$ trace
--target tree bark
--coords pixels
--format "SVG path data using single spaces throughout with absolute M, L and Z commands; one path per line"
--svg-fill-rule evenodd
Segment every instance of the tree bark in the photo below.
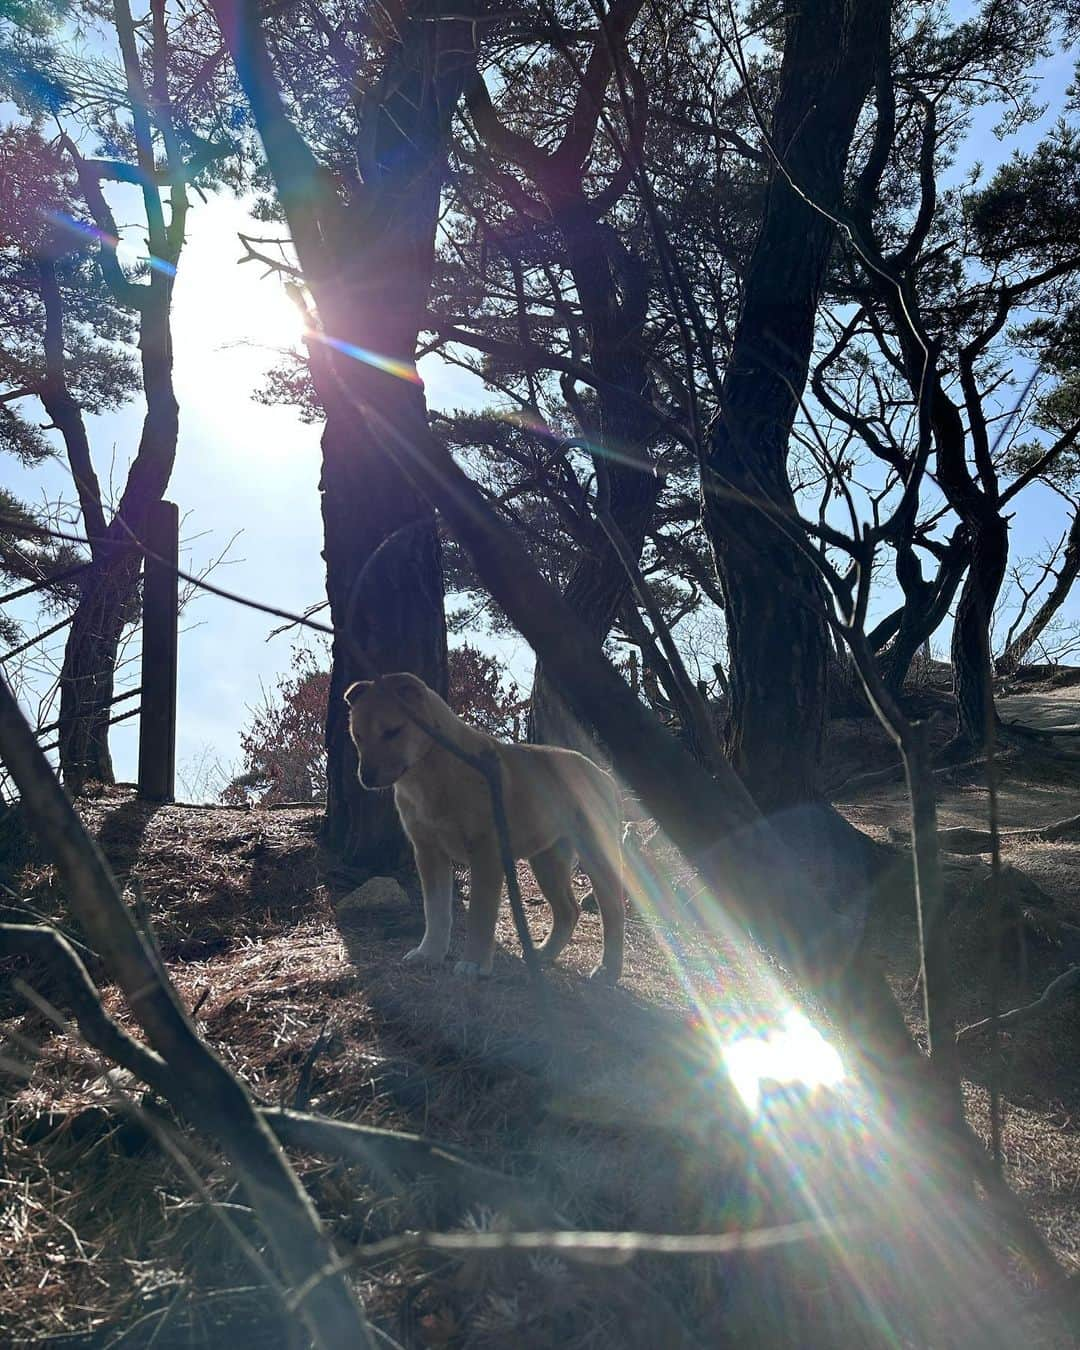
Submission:
M 630 174 L 603 206 L 588 195 L 586 177 L 606 92 L 620 62 L 624 42 L 641 9 L 641 0 L 614 0 L 603 15 L 603 29 L 581 74 L 573 106 L 555 150 L 543 148 L 501 122 L 482 79 L 473 82 L 466 99 L 478 133 L 493 154 L 516 164 L 530 180 L 558 228 L 563 261 L 573 278 L 590 365 L 598 380 L 595 425 L 578 407 L 574 409 L 594 462 L 598 510 L 606 511 L 636 563 L 661 488 L 649 452 L 659 426 L 650 412 L 652 382 L 643 334 L 650 291 L 649 266 L 602 218 L 627 184 Z M 626 564 L 604 529 L 596 529 L 593 544 L 572 571 L 563 594 L 572 611 L 601 643 L 633 588 Z M 530 708 L 528 737 L 594 753 L 594 742 L 560 698 L 541 661 L 537 665 Z M 623 171 L 630 169 L 644 133 L 645 99 L 639 88 L 635 101 Z
M 93 516 L 84 509 L 93 563 L 83 582 L 66 643 L 60 683 L 59 748 L 61 776 L 70 793 L 78 794 L 92 781 L 115 782 L 108 740 L 110 712 L 120 643 L 125 626 L 137 620 L 137 601 L 142 560 L 140 548 L 150 508 L 165 494 L 174 464 L 180 415 L 172 384 L 172 346 L 170 322 L 172 278 L 155 273 L 140 306 L 140 350 L 146 410 L 138 448 L 117 510 L 100 535 L 94 533 Z
M 361 673 L 352 654 L 359 645 L 378 672 L 410 671 L 443 695 L 448 681 L 442 564 L 434 513 L 396 467 L 395 431 L 427 411 L 414 363 L 419 331 L 426 314 L 445 151 L 393 158 L 389 144 L 380 151 L 391 163 L 377 222 L 369 217 L 367 230 L 331 261 L 329 274 L 308 276 L 325 332 L 333 336 L 338 350 L 312 360 L 312 372 L 328 417 L 322 441 L 321 494 L 327 593 L 335 633 L 326 732 L 328 763 L 326 842 L 354 869 L 369 876 L 410 866 L 411 854 L 390 795 L 365 792 L 358 783 L 356 753 L 349 737 L 344 691 Z M 432 25 L 427 24 L 400 58 L 419 87 L 397 85 L 402 97 L 414 92 L 423 107 L 422 56 Z
M 616 259 L 610 237 L 579 199 L 563 213 L 563 232 L 569 264 L 581 306 L 591 366 L 603 384 L 597 397 L 594 461 L 607 482 L 608 508 L 635 558 L 639 558 L 662 485 L 655 472 L 649 451 L 659 427 L 639 401 L 651 399 L 652 383 L 641 335 L 647 309 L 648 275 L 640 260 L 624 250 Z M 631 590 L 630 576 L 603 530 L 597 527 L 595 548 L 575 565 L 563 593 L 568 605 L 602 644 Z M 559 697 L 542 665 L 537 665 L 530 709 L 529 738 L 593 753 L 596 744 Z
M 141 558 L 136 550 L 129 547 L 97 560 L 83 577 L 78 603 L 70 626 L 61 669 L 58 741 L 61 777 L 71 794 L 81 793 L 90 782 L 113 783 L 115 779 L 109 744 L 109 726 L 119 648 L 124 627 L 136 618 L 134 603 L 137 597 Z
M 418 675 L 435 690 L 445 695 L 448 675 L 441 556 L 433 513 L 394 469 L 392 448 L 354 414 L 349 423 L 336 416 L 328 418 L 323 437 L 322 507 L 328 600 L 335 633 L 326 729 L 328 785 L 325 841 L 352 868 L 368 876 L 408 867 L 412 855 L 399 823 L 391 794 L 366 792 L 358 785 L 356 752 L 349 737 L 344 691 L 353 680 L 367 673 L 356 668 L 353 643 L 370 653 L 377 668 L 386 674 L 403 669 Z M 424 400 L 421 391 L 386 390 L 391 397 Z
M 599 643 L 604 642 L 624 602 L 635 603 L 629 596 L 630 578 L 613 548 L 598 528 L 596 548 L 577 562 L 564 589 L 564 599 Z M 587 753 L 594 753 L 595 741 L 561 700 L 541 661 L 537 663 L 530 707 L 529 740 L 565 746 Z M 636 555 L 640 555 L 648 525 L 652 517 L 660 485 L 649 469 L 613 468 L 610 472 L 612 513 Z
M 956 530 L 946 546 L 936 577 L 930 583 L 924 580 L 910 544 L 901 544 L 902 553 L 898 557 L 897 574 L 905 593 L 905 604 L 902 611 L 896 636 L 879 658 L 879 664 L 887 690 L 895 697 L 902 692 L 914 656 L 943 622 L 961 581 L 968 558 L 966 537 L 961 526 Z M 902 563 L 903 553 L 910 553 L 910 558 Z
M 121 53 L 150 254 L 158 261 L 141 284 L 129 280 L 117 260 L 117 225 L 101 186 L 100 172 L 66 136 L 62 138 L 74 165 L 83 197 L 98 229 L 101 271 L 118 304 L 138 311 L 141 371 L 146 409 L 138 446 L 115 514 L 106 525 L 99 483 L 94 470 L 84 421 L 67 385 L 63 302 L 52 260 L 42 259 L 38 271 L 45 317 L 44 346 L 47 377 L 42 399 L 63 436 L 94 564 L 84 581 L 67 642 L 61 678 L 60 771 L 70 791 L 78 792 L 92 779 L 114 781 L 108 742 L 108 721 L 120 639 L 126 623 L 132 618 L 142 558 L 140 547 L 151 506 L 162 499 L 172 473 L 178 436 L 178 407 L 174 393 L 171 309 L 175 273 L 185 241 L 187 172 L 172 117 L 168 85 L 169 43 L 164 3 L 150 3 L 150 85 L 136 39 L 136 28 L 127 0 L 116 0 L 112 12 Z M 171 175 L 167 224 L 156 171 L 155 128 Z
M 935 372 L 929 412 L 937 450 L 938 482 L 967 532 L 969 555 L 968 572 L 957 606 L 951 648 L 957 726 L 948 750 L 954 755 L 964 755 L 985 744 L 988 720 L 995 718 L 989 629 L 1008 563 L 1008 523 L 1002 513 L 995 474 L 981 467 L 978 484 L 966 465 L 967 434 L 961 410 L 942 388 Z M 919 359 L 907 341 L 905 359 L 914 372 Z M 969 419 L 974 416 L 969 402 Z
M 1014 674 L 1065 602 L 1080 571 L 1080 509 L 1073 517 L 1061 566 L 1051 590 L 1028 623 L 1006 648 L 996 662 L 996 673 L 1000 676 L 1009 676 Z
M 762 222 L 745 280 L 743 306 L 703 466 L 704 520 L 723 587 L 731 658 L 732 701 L 727 740 L 732 764 L 765 811 L 818 798 L 818 771 L 826 715 L 829 644 L 823 588 L 815 568 L 783 534 L 774 517 L 796 510 L 787 470 L 788 443 L 812 352 L 816 312 L 836 229 L 828 216 L 842 200 L 844 174 L 855 125 L 871 85 L 890 7 L 882 0 L 851 6 L 839 0 L 813 0 L 790 11 L 772 131 L 772 145 L 783 166 L 772 170 Z
M 414 364 L 418 334 L 426 314 L 449 123 L 467 80 L 475 74 L 477 32 L 467 4 L 444 14 L 438 5 L 418 5 L 397 16 L 377 80 L 359 92 L 355 151 L 359 173 L 345 201 L 288 116 L 253 0 L 213 6 L 248 99 L 321 326 L 309 342 L 313 380 L 326 413 L 321 483 L 328 599 L 336 632 L 326 728 L 329 773 L 326 839 L 355 868 L 365 874 L 398 868 L 410 855 L 390 797 L 361 791 L 341 694 L 357 674 L 356 648 L 377 672 L 410 671 L 444 694 L 447 680 L 442 571 L 433 513 L 396 467 L 405 442 L 426 419 L 426 404 Z
M 1008 561 L 1008 523 L 994 507 L 973 533 L 970 564 L 955 616 L 951 651 L 956 709 L 956 733 L 953 744 L 957 751 L 984 745 L 986 738 L 988 717 L 994 717 L 993 672 L 989 647 L 989 626 L 1005 575 Z

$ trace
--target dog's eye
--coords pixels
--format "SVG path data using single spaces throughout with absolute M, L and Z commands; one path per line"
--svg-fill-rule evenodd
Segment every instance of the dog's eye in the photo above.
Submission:
M 403 727 L 399 726 L 399 727 L 385 730 L 381 738 L 385 741 L 393 740 L 401 734 Z

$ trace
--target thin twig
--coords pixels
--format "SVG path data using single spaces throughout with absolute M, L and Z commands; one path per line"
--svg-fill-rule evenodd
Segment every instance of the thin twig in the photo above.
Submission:
M 676 1257 L 718 1257 L 808 1242 L 829 1241 L 838 1236 L 849 1236 L 866 1231 L 869 1225 L 866 1219 L 843 1215 L 820 1220 L 809 1220 L 754 1230 L 706 1234 L 651 1233 L 631 1231 L 410 1232 L 361 1246 L 336 1265 L 337 1270 L 365 1266 L 425 1250 L 454 1255 L 504 1255 L 509 1252 L 556 1253 L 567 1258 L 595 1264 L 622 1264 L 641 1254 Z M 304 1296 L 303 1288 L 294 1297 Z

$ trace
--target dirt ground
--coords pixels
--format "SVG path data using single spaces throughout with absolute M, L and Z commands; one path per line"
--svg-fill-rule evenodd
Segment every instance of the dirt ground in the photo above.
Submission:
M 1055 976 L 1080 961 L 1080 829 L 1052 842 L 1038 837 L 1035 831 L 1080 812 L 1080 735 L 1019 744 L 1008 735 L 1013 724 L 1061 732 L 1080 731 L 1080 683 L 1060 688 L 1047 681 L 997 700 L 1004 733 L 998 764 L 997 804 L 1006 894 L 1034 900 L 1036 924 L 1006 932 L 1001 1009 L 1030 1003 Z M 1080 999 L 1074 998 L 1036 1021 L 1003 1036 L 999 1081 L 1004 1113 L 1003 1140 L 1010 1181 L 1068 1266 L 1080 1269 Z M 991 854 L 945 854 L 952 890 L 962 898 L 954 912 L 951 933 L 956 964 L 957 1021 L 962 1026 L 989 1016 L 993 947 L 988 920 L 994 909 L 986 875 Z M 913 935 L 909 912 L 883 905 L 870 922 L 870 938 L 915 1026 Z M 939 826 L 986 830 L 990 797 L 985 770 L 981 767 L 940 775 Z M 902 780 L 837 799 L 846 817 L 883 841 L 906 826 L 907 795 Z M 986 1037 L 963 1047 L 969 1113 L 986 1137 L 992 1057 Z M 1043 896 L 1013 888 L 1033 881 Z
M 202 1033 L 262 1101 L 429 1135 L 519 1179 L 526 1199 L 494 1205 L 312 1157 L 295 1161 L 342 1250 L 357 1250 L 355 1283 L 384 1344 L 408 1346 L 1071 1346 L 1080 1339 L 997 1243 L 996 1223 L 968 1196 L 954 1192 L 896 1101 L 881 1101 L 838 1073 L 775 970 L 735 937 L 678 921 L 680 903 L 697 892 L 694 876 L 657 835 L 628 886 L 634 905 L 624 986 L 612 992 L 583 980 L 599 954 L 599 920 L 589 912 L 542 999 L 526 979 L 509 915 L 504 912 L 494 978 L 477 986 L 399 965 L 421 926 L 415 904 L 362 910 L 328 880 L 313 810 L 249 811 L 142 805 L 120 788 L 80 806 L 122 884 L 141 894 L 168 969 Z M 280 1303 L 245 1263 L 235 1232 L 258 1243 L 247 1206 L 208 1142 L 183 1137 L 125 1073 L 114 1071 L 14 986 L 0 983 L 0 1344 L 66 1347 L 291 1345 Z M 1068 1272 L 1080 1273 L 1080 1076 L 1075 1069 L 1080 998 L 1003 1038 L 998 1059 L 982 1037 L 963 1046 L 966 1106 L 984 1136 L 992 1081 L 1002 1096 L 1006 1173 Z M 1080 810 L 1080 738 L 1034 742 L 1005 735 L 997 767 L 1005 891 L 1016 914 L 1007 925 L 1001 1007 L 1027 1001 L 1080 957 L 1080 834 L 1048 842 L 1032 832 Z M 916 1030 L 914 911 L 902 842 L 907 807 L 902 781 L 851 782 L 890 763 L 890 745 L 870 721 L 835 723 L 824 770 L 848 819 L 894 850 L 883 877 L 844 903 L 865 919 L 865 939 Z M 361 1262 L 360 1248 L 403 1229 L 541 1227 L 705 1233 L 755 1230 L 804 1223 L 804 1240 L 728 1256 L 583 1262 L 559 1253 Z M 958 1022 L 988 1015 L 994 905 L 987 855 L 948 856 Z M 1080 724 L 1080 688 L 1036 685 L 1001 699 L 1002 720 L 1057 730 Z M 989 804 L 985 768 L 964 765 L 941 776 L 940 824 L 984 828 Z M 25 905 L 71 929 L 51 869 L 11 849 L 5 879 Z M 778 1061 L 781 1026 L 802 1028 L 789 1062 Z M 546 907 L 528 906 L 534 935 L 545 932 Z M 128 1021 L 114 990 L 102 985 L 108 1010 Z M 48 999 L 48 979 L 16 971 Z M 761 1080 L 744 1072 L 776 1051 Z M 201 1180 L 194 1190 L 175 1150 Z M 526 899 L 538 898 L 524 866 Z

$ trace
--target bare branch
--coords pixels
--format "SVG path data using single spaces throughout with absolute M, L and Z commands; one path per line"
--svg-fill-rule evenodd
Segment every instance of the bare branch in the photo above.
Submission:
M 85 830 L 49 766 L 5 681 L 0 680 L 0 757 L 18 787 L 26 817 L 56 863 L 70 906 L 146 1032 L 152 1049 L 169 1067 L 168 1094 L 183 1112 L 217 1138 L 236 1169 L 288 1279 L 299 1286 L 332 1260 L 331 1248 L 312 1205 L 242 1085 L 198 1037 L 172 986 L 162 979 L 152 955 L 135 926 L 102 855 Z M 317 1344 L 331 1350 L 342 1344 L 372 1345 L 363 1313 L 343 1280 L 323 1281 L 299 1310 Z

